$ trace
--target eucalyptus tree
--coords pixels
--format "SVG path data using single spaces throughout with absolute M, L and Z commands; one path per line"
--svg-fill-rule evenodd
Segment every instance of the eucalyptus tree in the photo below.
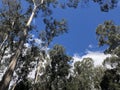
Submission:
M 10 49 L 11 57 L 10 56 L 8 67 L 0 83 L 0 90 L 8 90 L 9 85 L 11 80 L 13 76 L 13 72 L 14 72 L 16 66 L 20 59 L 19 59 L 21 54 L 24 47 L 24 44 L 28 42 L 29 44 L 30 42 L 29 37 L 30 39 L 30 33 L 35 31 L 35 26 L 32 22 L 34 18 L 41 18 L 38 16 L 40 12 L 42 16 L 43 14 L 43 18 L 41 17 L 42 18 L 45 25 L 45 29 L 40 35 L 41 38 L 43 42 L 42 45 L 47 47 L 53 39 L 54 37 L 59 35 L 67 31 L 66 24 L 65 20 L 64 19 L 60 21 L 57 20 L 52 17 L 52 15 L 51 6 L 55 7 L 54 8 L 60 5 L 60 6 L 64 7 L 64 6 L 76 8 L 79 4 L 79 0 L 69 0 L 64 2 L 60 2 L 60 0 L 24 0 L 26 1 L 18 0 L 1 0 L 0 5 L 1 3 L 0 12 L 1 12 L 0 17 L 0 57 L 1 61 L 4 55 L 7 47 L 8 48 Z M 113 7 L 117 2 L 113 2 L 113 0 L 109 0 L 111 2 L 104 2 L 106 3 Z M 98 0 L 92 0 L 95 2 L 99 2 Z M 101 2 L 101 0 L 100 5 L 104 3 L 103 0 Z M 112 9 L 107 7 L 108 11 L 110 9 Z M 25 6 L 28 6 L 26 10 Z M 26 4 L 26 5 L 24 4 L 25 2 Z M 112 3 L 114 4 L 109 4 Z M 114 0 L 115 1 L 117 0 Z
M 34 90 L 66 90 L 67 82 L 69 76 L 70 70 L 71 67 L 69 63 L 71 59 L 71 57 L 67 55 L 63 47 L 59 45 L 55 45 L 49 52 L 50 56 L 50 64 L 47 64 L 44 72 L 39 76 L 39 80 L 37 84 L 36 82 L 35 88 L 37 88 Z
M 18 11 L 17 12 L 12 14 L 12 16 L 13 17 L 14 17 L 13 15 L 17 14 L 16 16 L 18 21 L 14 21 L 14 19 L 9 17 L 7 18 L 9 23 L 7 24 L 11 27 L 13 25 L 10 25 L 15 23 L 16 26 L 15 27 L 16 31 L 15 29 L 16 32 L 11 32 L 9 33 L 14 35 L 11 35 L 15 37 L 11 37 L 13 38 L 11 39 L 19 38 L 18 39 L 17 41 L 16 39 L 18 45 L 16 46 L 18 46 L 14 54 L 11 58 L 10 63 L 7 70 L 3 76 L 3 77 L 0 84 L 0 89 L 3 90 L 7 90 L 9 86 L 10 81 L 13 75 L 14 70 L 17 63 L 18 57 L 20 56 L 21 52 L 22 49 L 27 37 L 29 29 L 30 29 L 31 23 L 32 20 L 34 16 L 38 6 L 35 4 L 34 3 L 34 7 L 29 19 L 28 20 L 27 22 L 20 20 L 23 15 L 21 15 L 20 11 L 15 9 L 15 7 L 13 7 L 17 4 L 20 8 L 20 5 L 18 1 L 16 0 L 13 1 L 9 0 L 3 0 L 3 4 L 5 5 L 6 9 L 6 10 L 3 15 L 9 15 L 10 15 L 13 10 L 14 11 Z M 22 33 L 21 36 L 15 36 L 16 35 L 19 33 Z M 27 18 L 26 19 L 24 15 L 24 20 L 28 19 Z M 13 42 L 13 40 L 11 41 L 11 45 Z M 44 2 L 40 2 L 40 4 L 42 3 Z M 22 26 L 20 29 L 21 24 Z M 11 30 L 13 29 L 8 28 Z M 12 9 L 12 10 L 11 12 L 11 7 Z
M 119 1 L 120 0 L 93 0 L 94 2 L 99 4 L 100 6 L 101 11 L 107 12 L 111 10 L 112 9 L 116 8 Z
M 48 9 L 50 3 L 55 3 L 55 1 L 54 0 L 52 1 L 34 0 L 26 0 L 27 3 L 28 1 L 28 9 L 26 11 L 22 10 L 22 2 L 18 0 L 4 0 L 0 3 L 2 3 L 4 7 L 4 10 L 2 7 L 1 13 L 2 11 L 1 18 L 1 24 L 7 28 L 6 31 L 8 36 L 10 35 L 9 39 L 11 40 L 7 41 L 7 42 L 9 45 L 13 55 L 11 56 L 9 65 L 7 70 L 3 76 L 3 77 L 0 84 L 0 89 L 3 90 L 7 90 L 9 86 L 10 81 L 13 75 L 13 73 L 15 69 L 17 63 L 19 59 L 18 59 L 21 54 L 24 44 L 27 42 L 29 34 L 30 31 L 33 30 L 32 22 L 33 18 L 37 16 L 38 11 L 40 10 L 47 15 L 51 14 L 50 13 L 49 7 Z M 57 36 L 62 33 L 66 32 L 66 29 L 64 21 L 62 21 L 62 23 L 58 21 L 54 22 L 56 21 L 52 19 L 52 21 L 51 22 L 46 19 L 44 19 L 44 23 L 45 23 L 47 28 L 46 29 L 44 35 L 47 36 L 43 39 L 50 42 L 54 36 Z M 4 28 L 0 28 L 3 30 L 4 30 Z M 50 24 L 53 23 L 55 23 L 54 24 Z M 13 13 L 11 12 L 14 11 Z M 2 40 L 5 41 L 7 40 Z M 1 45 L 2 47 L 2 44 Z M 14 46 L 16 47 L 13 47 Z
M 75 74 L 75 84 L 77 84 L 77 89 L 75 90 L 92 90 L 93 88 L 92 84 L 93 86 L 93 76 L 94 78 L 93 73 L 93 65 L 94 67 L 93 60 L 90 58 L 84 58 L 81 62 L 79 61 L 74 64 L 75 66 L 74 72 Z
M 101 80 L 104 74 L 105 69 L 101 66 L 94 66 L 94 61 L 90 58 L 85 58 L 81 61 L 79 61 L 75 62 L 74 67 L 74 72 L 73 76 L 71 76 L 69 80 L 70 80 L 68 83 L 68 89 L 66 90 L 101 90 L 100 84 L 101 82 Z
M 110 90 L 108 89 L 115 90 L 119 90 L 120 88 L 120 26 L 118 25 L 116 25 L 112 22 L 114 21 L 105 21 L 104 23 L 99 25 L 97 28 L 96 33 L 98 37 L 99 43 L 100 46 L 107 45 L 108 48 L 105 51 L 105 53 L 108 53 L 112 55 L 113 56 L 109 57 L 104 60 L 103 65 L 108 69 L 105 72 L 105 74 L 101 83 L 101 86 L 102 90 Z
M 32 86 L 33 82 L 32 81 L 31 83 L 32 79 L 28 77 L 30 73 L 31 72 L 32 72 L 35 67 L 36 64 L 35 64 L 37 60 L 36 59 L 39 55 L 40 51 L 38 47 L 34 46 L 30 47 L 29 46 L 29 50 L 28 48 L 25 54 L 26 55 L 23 55 L 21 54 L 18 59 L 19 59 L 19 61 L 16 66 L 16 68 L 14 72 L 17 74 L 15 75 L 13 75 L 13 81 L 15 82 L 12 86 L 11 88 L 10 86 L 11 90 L 22 90 L 20 89 L 25 90 L 30 90 L 28 89 L 32 88 Z M 25 89 L 22 89 L 23 88 Z
M 94 86 L 94 90 L 101 90 L 102 89 L 100 83 L 101 85 L 102 78 L 103 78 L 105 74 L 104 74 L 106 70 L 103 66 L 95 66 L 93 72 L 94 72 L 93 75 L 94 76 L 93 80 Z
M 52 14 L 50 8 L 50 4 L 52 4 L 55 8 L 55 6 L 58 2 L 55 0 L 29 0 L 23 1 L 26 2 L 28 6 L 27 10 L 23 9 L 24 7 L 23 2 L 19 1 L 21 0 L 2 0 L 1 3 L 3 7 L 1 7 L 1 32 L 3 35 L 1 34 L 0 42 L 1 41 L 0 47 L 1 51 L 0 50 L 1 56 L 1 60 L 4 53 L 5 49 L 2 49 L 4 45 L 8 45 L 6 46 L 9 47 L 12 54 L 11 59 L 10 57 L 10 62 L 7 70 L 3 76 L 3 77 L 0 84 L 0 89 L 3 90 L 7 90 L 9 86 L 10 81 L 13 75 L 13 73 L 18 62 L 23 48 L 25 43 L 30 41 L 28 39 L 30 35 L 29 33 L 34 30 L 34 25 L 31 23 L 34 17 L 35 17 L 39 18 L 37 16 L 40 10 L 41 12 L 42 10 L 42 15 L 43 13 L 44 17 L 43 21 L 46 26 L 45 30 L 40 34 L 40 36 L 43 42 L 45 42 L 41 45 L 48 46 L 51 41 L 52 41 L 53 37 L 58 36 L 58 35 L 63 33 L 67 31 L 65 22 L 64 18 L 62 21 L 58 21 L 54 19 L 50 16 Z M 46 18 L 49 16 L 51 18 Z M 73 1 L 72 3 L 74 3 Z

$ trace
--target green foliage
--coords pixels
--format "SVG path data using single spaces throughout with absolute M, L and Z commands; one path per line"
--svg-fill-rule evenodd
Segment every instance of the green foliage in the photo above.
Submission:
M 63 18 L 61 21 L 57 21 L 57 20 L 52 18 L 48 19 L 46 18 L 42 21 L 44 22 L 46 26 L 45 25 L 45 30 L 40 33 L 40 38 L 41 38 L 43 42 L 43 46 L 45 44 L 47 44 L 47 47 L 53 39 L 55 37 L 59 36 L 59 35 L 67 32 L 68 31 L 67 26 L 67 24 L 65 20 Z
M 75 81 L 78 85 L 77 86 L 78 90 L 80 89 L 83 90 L 92 90 L 92 86 L 91 86 L 93 82 L 92 79 L 93 81 L 93 60 L 90 58 L 87 58 L 83 59 L 80 63 L 79 61 L 75 63 L 75 70 L 74 68 L 75 72 L 74 70 L 76 76 L 75 77 Z
M 94 77 L 94 88 L 97 90 L 101 90 L 101 86 L 100 86 L 102 79 L 104 75 L 105 69 L 103 66 L 96 66 L 98 67 L 94 67 L 94 75 L 93 73 Z
M 111 68 L 112 69 L 107 69 L 105 72 L 105 74 L 102 80 L 101 85 L 102 90 L 118 90 L 120 89 L 119 85 L 120 87 L 120 74 L 119 76 L 120 70 L 120 56 L 119 54 L 120 50 L 119 46 L 120 48 L 120 33 L 119 29 L 120 31 L 120 26 L 116 25 L 113 25 L 115 24 L 111 21 L 105 21 L 104 24 L 98 26 L 96 32 L 98 36 L 99 44 L 101 46 L 105 45 L 106 43 L 108 46 L 108 50 L 107 48 L 105 52 L 111 54 L 112 56 L 107 58 L 104 60 L 103 65 L 107 67 L 107 68 Z
M 120 89 L 120 85 L 119 80 L 120 82 L 120 76 L 116 69 L 107 69 L 105 72 L 105 74 L 102 79 L 102 81 L 100 85 L 101 85 L 102 90 L 119 90 Z
M 80 3 L 84 3 L 84 5 L 85 5 L 91 1 L 93 1 L 95 3 L 99 4 L 100 6 L 101 11 L 106 12 L 110 11 L 112 9 L 116 8 L 119 0 L 69 0 L 65 1 L 55 0 L 47 0 L 45 1 L 44 2 L 44 3 L 42 7 L 45 11 L 46 7 L 47 4 L 49 6 L 52 2 L 52 6 L 55 7 L 59 6 L 64 9 L 65 8 L 67 7 L 72 8 L 78 8 L 80 5 Z M 32 0 L 26 0 L 31 3 L 32 3 Z
M 82 90 L 90 90 L 94 88 L 96 88 L 100 89 L 99 87 L 99 83 L 102 76 L 97 72 L 99 71 L 103 72 L 102 68 L 94 68 L 93 62 L 91 58 L 87 58 L 80 62 L 76 62 L 74 68 L 75 66 L 74 72 L 75 76 L 70 75 L 70 69 L 71 67 L 69 61 L 70 63 L 71 57 L 67 55 L 66 54 L 65 50 L 62 46 L 58 45 L 55 45 L 52 50 L 49 51 L 50 59 L 51 59 L 50 64 L 46 65 L 45 68 L 45 72 L 44 69 L 42 73 L 39 77 L 39 81 L 38 82 L 33 84 L 33 82 L 29 80 L 28 76 L 29 74 L 39 62 L 38 58 L 42 57 L 39 53 L 46 54 L 46 52 L 40 48 L 48 47 L 54 38 L 62 34 L 67 32 L 67 24 L 65 19 L 59 20 L 59 21 L 52 16 L 52 9 L 56 8 L 58 6 L 62 7 L 64 9 L 65 7 L 76 8 L 79 6 L 80 0 L 69 0 L 65 1 L 55 0 L 45 0 L 41 4 L 42 0 L 27 0 L 23 1 L 28 4 L 25 6 L 22 1 L 23 0 L 1 0 L 0 5 L 1 3 L 0 10 L 0 65 L 4 64 L 4 66 L 8 66 L 10 65 L 12 61 L 17 61 L 12 63 L 14 65 L 9 67 L 8 70 L 3 77 L 3 81 L 0 82 L 0 89 L 3 83 L 2 82 L 6 83 L 6 79 L 8 78 L 9 75 L 10 80 L 15 78 L 16 85 L 15 90 L 28 90 L 33 88 L 37 90 L 39 89 L 44 90 Z M 101 45 L 107 44 L 110 47 L 106 50 L 108 53 L 112 53 L 118 56 L 118 57 L 115 57 L 109 58 L 107 62 L 110 61 L 111 65 L 115 66 L 116 72 L 119 72 L 119 43 L 120 43 L 119 26 L 114 25 L 114 23 L 110 21 L 105 21 L 104 25 L 100 25 L 97 29 L 97 33 L 100 44 Z M 95 2 L 99 4 L 101 8 L 102 11 L 108 11 L 116 7 L 117 1 L 118 0 L 92 0 Z M 36 18 L 36 19 L 41 18 L 43 23 L 45 27 L 44 31 L 38 32 L 34 30 L 38 30 L 37 26 L 41 26 L 39 24 L 35 25 L 31 22 L 28 26 L 27 23 L 30 20 L 29 18 L 34 12 L 35 16 L 30 19 Z M 10 52 L 8 52 L 11 56 L 10 60 L 4 60 L 5 64 L 3 63 L 1 63 L 5 55 L 5 51 L 8 50 L 8 48 Z M 33 37 L 31 37 L 31 34 L 33 34 L 36 33 L 36 38 L 40 38 L 43 42 L 39 46 L 35 41 Z M 25 43 L 29 43 L 30 47 L 25 48 L 24 45 Z M 4 84 L 4 89 L 7 89 L 9 85 L 8 86 L 9 82 L 8 80 L 6 87 Z M 36 11 L 32 11 L 34 7 L 38 7 Z M 119 85 L 117 81 L 117 84 L 109 84 L 115 86 Z M 90 0 L 83 0 L 84 3 L 86 3 Z M 14 70 L 16 74 L 14 77 L 13 74 Z M 16 54 L 16 51 L 21 52 Z M 119 76 L 117 73 L 115 77 Z M 110 77 L 114 80 L 115 78 Z M 27 9 L 24 8 L 27 6 Z M 15 67 L 16 68 L 11 68 L 11 67 Z M 39 16 L 42 15 L 41 17 Z M 100 78 L 97 77 L 99 76 Z
M 38 47 L 32 46 L 31 48 L 27 48 L 27 50 L 26 51 L 22 51 L 24 52 L 20 55 L 19 60 L 16 67 L 15 72 L 16 73 L 13 77 L 13 81 L 16 82 L 17 85 L 15 86 L 15 90 L 22 90 L 20 89 L 25 90 L 30 90 L 32 87 L 33 82 L 32 82 L 30 78 L 28 78 L 29 73 L 32 72 L 32 71 L 35 67 L 35 62 L 37 61 L 36 58 L 37 57 L 39 56 L 40 51 Z M 15 85 L 13 83 L 13 86 L 11 88 Z
M 101 11 L 108 12 L 110 10 L 115 8 L 115 6 L 116 8 L 119 0 L 93 0 L 94 2 L 99 4 L 100 5 Z
M 37 51 L 36 49 L 32 47 L 30 51 L 25 55 L 22 54 L 22 51 L 24 51 L 24 47 L 23 47 L 26 42 L 28 42 L 30 45 L 31 46 L 33 45 L 38 48 L 40 47 L 36 45 L 33 38 L 30 37 L 32 31 L 33 33 L 35 25 L 31 24 L 28 27 L 27 24 L 26 24 L 29 19 L 30 15 L 31 17 L 32 10 L 34 7 L 34 3 L 36 6 L 36 4 L 40 6 L 37 8 L 37 12 L 34 12 L 36 18 L 40 18 L 36 16 L 39 14 L 39 10 L 42 10 L 42 14 L 44 14 L 44 18 L 45 18 L 43 21 L 46 27 L 45 34 L 45 38 L 47 38 L 47 42 L 45 39 L 45 43 L 49 44 L 53 39 L 55 37 L 62 33 L 66 32 L 67 28 L 66 30 L 65 20 L 59 21 L 61 22 L 54 20 L 48 20 L 48 22 L 46 22 L 47 20 L 46 18 L 51 15 L 49 7 L 51 7 L 48 5 L 54 3 L 54 0 L 50 1 L 49 0 L 45 2 L 42 5 L 38 4 L 42 2 L 38 1 L 33 2 L 35 3 L 30 2 L 33 0 L 28 0 L 27 4 L 28 4 L 27 10 L 24 10 L 24 5 L 23 7 L 22 1 L 18 0 L 3 0 L 3 2 L 1 2 L 3 6 L 0 11 L 1 11 L 0 18 L 1 22 L 0 23 L 0 31 L 1 35 L 0 42 L 1 45 L 3 41 L 6 46 L 7 44 L 7 48 L 10 48 L 10 52 L 13 54 L 11 55 L 15 54 L 15 50 L 16 51 L 20 48 L 18 48 L 22 40 L 23 42 L 23 43 L 20 50 L 21 54 L 18 56 L 17 61 L 17 65 L 15 70 L 18 76 L 18 81 L 21 80 L 25 81 L 27 77 L 32 68 L 31 63 L 32 61 L 33 63 L 37 55 Z M 4 47 L 2 47 L 3 52 L 0 52 L 1 56 L 0 59 L 2 58 L 2 54 L 4 57 L 4 51 L 5 53 Z M 5 37 L 2 35 L 4 35 L 8 36 L 7 40 L 4 42 Z M 27 30 L 26 33 L 27 33 L 25 37 L 24 34 L 25 30 Z M 32 41 L 29 40 L 33 39 L 32 40 Z M 26 2 L 25 0 L 24 2 Z M 33 19 L 34 17 L 33 18 L 30 19 Z M 44 47 L 43 45 L 42 47 Z M 31 42 L 33 43 L 30 43 Z M 32 51 L 33 50 L 35 51 Z
M 109 48 L 105 51 L 109 53 L 113 52 L 113 51 L 117 46 L 118 48 L 120 41 L 119 43 L 120 39 L 120 30 L 119 32 L 120 27 L 116 25 L 113 25 L 115 24 L 111 21 L 105 21 L 104 24 L 99 25 L 96 30 L 97 37 L 99 41 L 99 45 L 102 46 L 106 44 L 106 46 L 107 44 Z
M 100 6 L 101 11 L 106 12 L 110 11 L 112 9 L 116 8 L 119 0 L 92 0 L 94 2 L 99 4 Z M 77 8 L 79 6 L 79 2 L 82 2 L 86 4 L 87 3 L 91 1 L 91 0 L 68 0 L 68 4 L 67 2 L 68 7 L 69 7 Z
M 43 90 L 59 90 L 63 89 L 61 90 L 66 90 L 67 81 L 67 77 L 68 77 L 70 70 L 69 72 L 70 66 L 68 63 L 71 59 L 72 58 L 68 56 L 68 54 L 67 56 L 63 47 L 59 45 L 56 45 L 49 51 L 50 55 L 51 61 L 50 65 L 47 66 L 45 71 L 43 75 L 40 76 L 41 80 L 40 78 L 40 83 L 38 83 L 38 86 L 40 90 L 42 89 Z
M 28 48 L 28 51 L 27 49 L 26 53 L 21 54 L 19 60 L 19 61 L 16 67 L 16 73 L 18 76 L 18 80 L 22 80 L 23 79 L 24 80 L 28 78 L 26 77 L 30 74 L 28 73 L 31 72 L 35 66 L 34 62 L 36 61 L 36 57 L 38 57 L 40 52 L 38 47 L 32 46 L 34 47 Z
M 15 90 L 30 90 L 32 88 L 32 84 L 31 81 L 26 79 L 25 81 L 23 80 L 19 81 L 14 89 Z
M 100 66 L 98 67 L 94 67 L 93 60 L 90 58 L 85 58 L 81 61 L 77 61 L 74 65 L 74 72 L 73 72 L 74 74 L 70 76 L 67 84 L 67 90 L 101 90 L 100 85 L 101 80 L 104 73 L 104 68 Z

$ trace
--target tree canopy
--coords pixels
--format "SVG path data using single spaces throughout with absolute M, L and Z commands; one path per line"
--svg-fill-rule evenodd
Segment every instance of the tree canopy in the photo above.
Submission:
M 76 62 L 73 67 L 72 64 L 73 58 L 66 53 L 64 47 L 60 45 L 54 45 L 51 49 L 49 46 L 53 39 L 63 34 L 68 32 L 68 28 L 67 21 L 64 19 L 59 20 L 55 18 L 52 14 L 53 14 L 52 10 L 57 7 L 62 9 L 71 8 L 79 8 L 81 2 L 82 3 L 87 4 L 91 0 L 69 0 L 65 1 L 57 0 L 1 0 L 0 3 L 0 60 L 0 71 L 2 71 L 3 76 L 0 82 L 0 90 L 94 90 L 110 90 L 112 87 L 112 90 L 120 90 L 120 61 L 119 48 L 120 50 L 119 41 L 120 37 L 119 26 L 114 24 L 112 21 L 106 21 L 102 24 L 97 27 L 96 32 L 100 46 L 107 44 L 108 48 L 105 51 L 105 53 L 109 53 L 114 56 L 109 58 L 105 59 L 103 65 L 109 64 L 113 69 L 109 69 L 101 66 L 99 67 L 94 67 L 94 61 L 90 58 L 85 58 L 81 61 Z M 100 11 L 107 12 L 117 7 L 118 0 L 93 0 L 91 1 L 100 5 Z M 37 19 L 41 18 L 41 21 L 44 25 L 44 29 L 40 30 L 36 27 L 41 25 L 40 23 L 36 25 L 32 23 L 35 17 Z M 36 38 L 40 40 L 40 43 L 35 40 Z M 32 73 L 32 77 L 29 77 L 30 73 Z

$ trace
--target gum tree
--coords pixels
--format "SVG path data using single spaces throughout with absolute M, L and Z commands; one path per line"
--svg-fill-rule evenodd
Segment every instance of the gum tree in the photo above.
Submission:
M 43 21 L 45 25 L 45 29 L 40 35 L 41 40 L 43 41 L 42 46 L 48 47 L 48 46 L 53 39 L 54 37 L 58 36 L 63 33 L 67 31 L 66 27 L 66 23 L 64 19 L 60 21 L 58 21 L 52 17 L 51 5 L 54 7 L 56 7 L 60 5 L 63 9 L 66 5 L 66 7 L 71 7 L 76 8 L 79 4 L 80 1 L 78 0 L 69 0 L 64 2 L 60 2 L 60 0 L 24 0 L 26 1 L 18 0 L 1 0 L 0 5 L 1 3 L 0 13 L 1 11 L 0 18 L 0 61 L 2 61 L 5 54 L 6 48 L 8 48 L 10 52 L 11 57 L 10 58 L 8 61 L 9 61 L 7 70 L 6 71 L 2 78 L 1 82 L 0 83 L 0 90 L 8 90 L 9 85 L 11 80 L 13 76 L 13 73 L 18 62 L 19 62 L 19 58 L 21 54 L 24 47 L 24 44 L 28 42 L 29 44 L 30 42 L 30 33 L 35 31 L 35 26 L 32 22 L 34 18 L 42 18 L 38 16 L 40 12 L 43 16 L 44 16 Z M 109 10 L 114 8 L 117 2 L 116 0 L 109 0 L 106 2 L 99 0 L 92 0 L 95 2 L 99 3 L 99 4 L 104 6 L 104 2 L 105 4 L 105 8 L 101 11 L 106 11 L 106 9 Z M 23 3 L 26 3 L 27 9 L 25 8 L 25 4 Z M 90 0 L 86 0 L 88 1 Z M 34 43 L 34 40 L 33 41 Z

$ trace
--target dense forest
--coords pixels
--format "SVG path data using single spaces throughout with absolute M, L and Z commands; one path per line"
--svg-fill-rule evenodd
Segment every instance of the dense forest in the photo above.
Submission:
M 79 8 L 81 2 L 85 5 L 89 2 L 95 3 L 99 5 L 101 12 L 108 12 L 113 9 L 117 7 L 118 0 L 0 0 L 0 90 L 120 90 L 120 50 L 119 52 L 120 46 L 120 26 L 115 24 L 113 20 L 107 20 L 99 24 L 96 28 L 96 37 L 98 41 L 98 45 L 101 46 L 108 45 L 104 52 L 105 54 L 109 54 L 112 56 L 106 58 L 101 66 L 95 66 L 93 59 L 89 57 L 85 58 L 81 61 L 77 61 L 73 63 L 74 58 L 66 53 L 64 46 L 56 44 L 51 47 L 48 46 L 53 42 L 54 38 L 59 36 L 65 33 L 69 33 L 67 22 L 68 23 L 66 19 L 59 20 L 54 17 L 52 10 L 56 8 L 60 8 L 65 10 L 67 8 L 75 8 L 73 9 Z M 41 23 L 35 24 L 31 22 L 35 19 L 41 19 L 44 27 L 42 30 L 39 30 L 38 26 L 41 26 Z M 39 43 L 34 39 L 38 38 L 41 42 Z

